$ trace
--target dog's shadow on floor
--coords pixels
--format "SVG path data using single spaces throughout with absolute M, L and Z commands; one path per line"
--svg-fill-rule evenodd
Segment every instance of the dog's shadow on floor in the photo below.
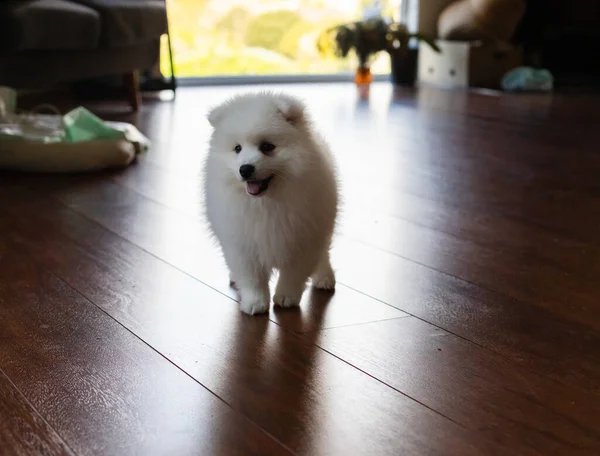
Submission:
M 278 307 L 274 307 L 271 315 L 271 319 L 281 326 L 296 333 L 303 333 L 317 331 L 324 329 L 324 323 L 329 310 L 331 309 L 330 304 L 335 295 L 335 291 L 330 291 L 318 290 L 309 286 L 305 292 L 302 299 L 301 306 L 287 309 Z
M 280 437 L 289 442 L 295 442 L 293 447 L 318 448 L 322 434 L 314 431 L 315 427 L 328 413 L 333 383 L 338 381 L 337 375 L 323 375 L 339 367 L 338 361 L 329 356 L 318 346 L 321 326 L 334 293 L 307 288 L 300 307 L 291 309 L 271 308 L 270 312 L 259 316 L 247 316 L 239 312 L 227 330 L 227 361 L 217 365 L 216 373 L 219 383 L 219 393 L 224 396 L 230 405 L 261 426 L 269 426 L 279 429 Z

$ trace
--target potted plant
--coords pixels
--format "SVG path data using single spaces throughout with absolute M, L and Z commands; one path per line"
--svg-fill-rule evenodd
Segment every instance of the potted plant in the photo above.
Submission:
M 390 56 L 391 61 L 392 83 L 400 85 L 413 85 L 416 72 L 416 50 L 410 50 L 409 41 L 414 38 L 425 42 L 437 52 L 441 51 L 434 42 L 421 34 L 409 32 L 406 26 L 383 18 L 378 17 L 370 19 L 339 25 L 326 30 L 318 37 L 317 46 L 321 54 L 325 55 L 333 53 L 339 57 L 344 58 L 354 49 L 359 61 L 355 79 L 356 85 L 369 84 L 372 80 L 370 69 L 370 62 L 373 56 L 381 51 L 386 51 Z

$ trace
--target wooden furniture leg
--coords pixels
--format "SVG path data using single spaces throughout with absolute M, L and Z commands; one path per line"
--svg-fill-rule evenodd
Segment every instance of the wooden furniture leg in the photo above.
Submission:
M 141 104 L 141 98 L 139 78 L 139 71 L 137 70 L 132 71 L 132 72 L 124 74 L 123 79 L 129 101 L 134 112 L 138 112 Z

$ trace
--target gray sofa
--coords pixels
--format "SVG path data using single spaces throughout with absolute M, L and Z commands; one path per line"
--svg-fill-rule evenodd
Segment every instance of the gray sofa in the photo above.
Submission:
M 123 75 L 133 108 L 138 109 L 140 101 L 139 90 L 139 71 L 148 70 L 155 66 L 159 58 L 160 36 L 168 30 L 165 0 L 0 0 L 0 85 L 7 85 L 17 88 L 45 88 L 61 83 L 117 74 Z

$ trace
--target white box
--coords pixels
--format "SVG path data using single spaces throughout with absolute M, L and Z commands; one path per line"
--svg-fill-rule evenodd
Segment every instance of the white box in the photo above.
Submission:
M 510 70 L 522 64 L 522 50 L 514 46 L 501 51 L 491 45 L 478 42 L 464 42 L 440 40 L 436 41 L 441 50 L 440 54 L 436 52 L 425 43 L 421 42 L 419 46 L 418 71 L 417 78 L 420 84 L 427 84 L 446 87 L 459 88 L 477 87 L 495 89 L 499 88 L 502 77 Z

